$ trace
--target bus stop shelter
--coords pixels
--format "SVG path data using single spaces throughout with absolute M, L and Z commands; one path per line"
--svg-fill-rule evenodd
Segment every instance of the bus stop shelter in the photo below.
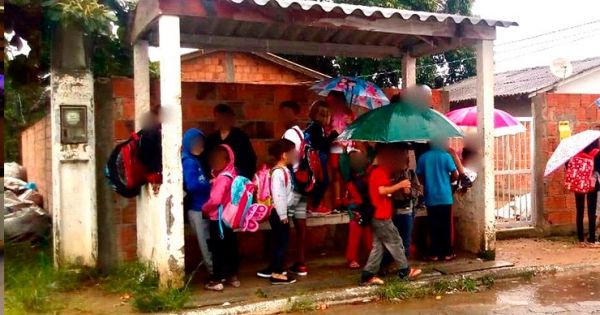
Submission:
M 184 276 L 184 224 L 182 172 L 180 154 L 182 133 L 181 86 L 181 69 L 180 48 L 195 48 L 206 50 L 261 52 L 302 55 L 374 58 L 402 58 L 402 88 L 414 85 L 416 81 L 416 58 L 436 54 L 463 47 L 475 47 L 477 71 L 477 102 L 479 118 L 479 138 L 485 166 L 475 186 L 475 200 L 464 215 L 468 220 L 468 226 L 460 229 L 458 238 L 464 238 L 459 247 L 473 252 L 489 254 L 495 251 L 494 183 L 493 162 L 494 143 L 493 132 L 494 82 L 493 42 L 496 36 L 496 27 L 510 27 L 517 23 L 462 16 L 299 0 L 145 0 L 138 3 L 130 34 L 134 52 L 135 123 L 139 127 L 141 115 L 150 109 L 150 87 L 148 46 L 160 47 L 160 98 L 163 115 L 162 131 L 163 163 L 163 183 L 157 196 L 146 188 L 137 201 L 137 223 L 138 259 L 151 263 L 159 270 L 162 283 L 181 287 Z

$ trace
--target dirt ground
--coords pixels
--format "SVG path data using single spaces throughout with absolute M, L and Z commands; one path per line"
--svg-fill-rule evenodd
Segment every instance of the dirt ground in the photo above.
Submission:
M 358 285 L 360 271 L 351 271 L 346 268 L 343 256 L 333 253 L 329 255 L 319 256 L 311 259 L 309 276 L 301 279 L 296 284 L 283 287 L 269 285 L 268 281 L 256 277 L 254 272 L 265 265 L 261 262 L 243 264 L 241 274 L 242 287 L 238 289 L 228 288 L 223 293 L 209 292 L 202 289 L 205 276 L 201 274 L 197 275 L 192 284 L 192 297 L 188 305 L 193 308 L 214 305 L 221 305 L 226 302 L 233 304 L 306 293 L 331 288 L 340 288 Z M 600 262 L 600 249 L 582 249 L 571 239 L 559 238 L 561 239 L 519 239 L 497 241 L 497 260 L 513 262 L 517 267 L 547 265 L 564 265 Z M 78 314 L 97 315 L 105 314 L 110 315 L 132 314 L 136 313 L 130 305 L 131 301 L 121 303 L 119 295 L 106 293 L 96 287 L 92 287 L 79 292 L 60 295 L 56 297 L 65 308 L 57 314 L 72 315 Z M 423 268 L 425 272 L 431 272 L 435 264 L 413 261 L 413 265 Z M 472 255 L 462 254 L 454 263 L 459 263 L 475 259 Z

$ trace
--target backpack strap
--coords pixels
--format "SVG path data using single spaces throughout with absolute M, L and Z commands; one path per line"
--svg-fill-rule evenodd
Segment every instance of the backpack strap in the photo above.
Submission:
M 594 149 L 590 151 L 589 156 L 593 158 L 595 158 L 595 157 L 600 151 L 599 149 Z
M 219 176 L 225 176 L 230 178 L 233 179 L 233 175 L 231 173 L 227 172 L 223 172 L 218 175 Z
M 283 167 L 279 166 L 275 166 L 277 167 L 272 168 L 270 172 L 270 176 L 271 178 L 275 170 L 280 169 L 282 170 L 284 174 L 285 186 L 287 189 L 288 185 L 289 179 L 287 171 Z

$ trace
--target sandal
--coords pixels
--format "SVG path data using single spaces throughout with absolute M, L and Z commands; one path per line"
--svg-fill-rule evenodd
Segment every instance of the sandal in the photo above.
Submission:
M 359 269 L 361 267 L 359 263 L 357 261 L 353 261 L 349 263 L 349 268 L 355 270 L 355 269 Z
M 450 261 L 454 260 L 457 256 L 456 254 L 450 254 L 452 255 L 445 256 L 443 260 L 446 261 Z
M 596 249 L 600 248 L 600 245 L 596 243 L 586 243 L 585 247 L 587 248 L 591 248 Z
M 232 278 L 227 280 L 226 283 L 226 284 L 231 286 L 235 288 L 237 288 L 241 287 L 241 282 L 235 277 Z
M 409 275 L 408 274 L 407 279 L 412 279 L 417 277 L 422 274 L 422 270 L 417 268 L 411 268 Z
M 579 248 L 586 248 L 587 247 L 585 242 L 579 242 Z
M 224 290 L 224 287 L 222 283 L 217 282 L 213 282 L 211 281 L 210 283 L 206 284 L 205 289 L 211 291 L 215 291 L 220 292 Z

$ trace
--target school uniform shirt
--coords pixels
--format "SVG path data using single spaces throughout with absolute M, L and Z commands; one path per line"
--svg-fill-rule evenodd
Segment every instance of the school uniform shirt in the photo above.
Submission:
M 376 167 L 371 170 L 369 175 L 369 179 L 368 183 L 369 187 L 369 195 L 372 203 L 375 208 L 373 218 L 380 220 L 388 220 L 392 218 L 392 199 L 385 195 L 381 195 L 379 192 L 379 187 L 388 187 L 392 185 L 389 173 L 388 173 L 381 167 Z
M 288 168 L 278 167 L 273 169 L 271 177 L 271 195 L 274 208 L 281 221 L 289 216 L 289 210 L 294 204 L 294 199 L 293 186 L 291 182 L 291 174 Z
M 300 127 L 296 125 L 286 130 L 282 138 L 292 141 L 295 145 L 296 150 L 299 152 L 301 148 L 302 141 L 304 140 L 304 133 L 300 128 Z M 299 166 L 299 162 L 298 162 L 293 165 L 294 172 L 296 170 L 297 170 Z
M 450 173 L 458 170 L 450 154 L 445 151 L 435 148 L 424 153 L 419 159 L 416 171 L 417 175 L 423 177 L 425 181 L 423 185 L 424 191 L 424 201 L 426 206 L 452 205 L 453 201 L 452 188 L 450 184 Z

